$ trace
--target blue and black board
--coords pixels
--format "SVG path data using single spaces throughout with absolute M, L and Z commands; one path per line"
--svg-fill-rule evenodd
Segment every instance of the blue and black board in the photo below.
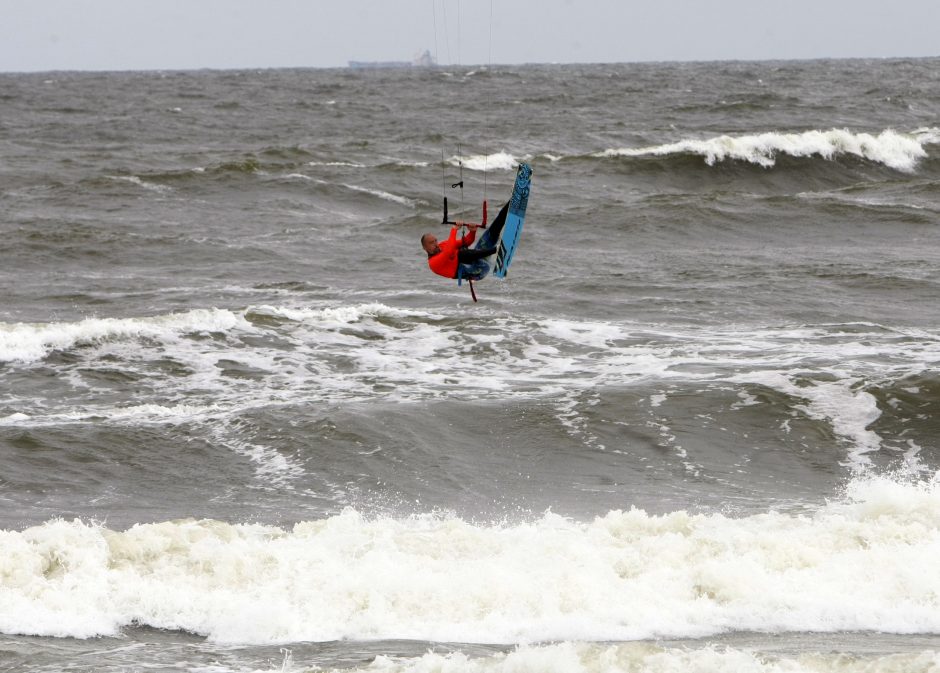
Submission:
M 518 245 L 524 221 L 530 189 L 532 170 L 531 166 L 522 162 L 518 168 L 504 223 L 498 235 L 497 241 L 493 241 L 493 228 L 487 229 L 479 240 L 476 247 L 481 249 L 497 247 L 496 253 L 471 264 L 462 264 L 459 269 L 459 279 L 479 280 L 486 276 L 492 267 L 494 277 L 504 278 L 512 261 L 516 249 Z
M 518 168 L 508 212 L 505 223 L 502 230 L 493 273 L 494 277 L 505 277 L 514 255 L 521 233 L 524 221 L 530 189 L 532 169 L 527 163 L 521 163 Z

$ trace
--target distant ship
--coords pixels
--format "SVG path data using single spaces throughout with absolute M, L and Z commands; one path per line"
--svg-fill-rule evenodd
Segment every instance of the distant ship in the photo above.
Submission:
M 348 61 L 349 68 L 400 68 L 423 67 L 432 67 L 437 64 L 428 49 L 419 54 L 410 62 L 406 61 Z

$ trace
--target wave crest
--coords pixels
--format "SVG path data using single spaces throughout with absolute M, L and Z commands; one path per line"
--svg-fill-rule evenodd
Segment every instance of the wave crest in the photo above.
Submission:
M 174 336 L 185 333 L 227 331 L 237 326 L 250 327 L 243 317 L 225 309 L 196 309 L 184 313 L 170 314 L 145 318 L 88 318 L 74 323 L 0 324 L 0 362 L 32 362 L 40 360 L 54 351 L 67 349 L 77 345 L 95 343 L 113 339 Z
M 770 168 L 775 166 L 778 155 L 786 155 L 799 158 L 817 156 L 830 161 L 840 156 L 852 156 L 881 164 L 901 172 L 913 172 L 920 160 L 928 157 L 924 145 L 935 141 L 937 129 L 922 129 L 912 134 L 906 134 L 887 129 L 877 135 L 854 133 L 845 129 L 833 129 L 828 131 L 811 130 L 800 133 L 782 133 L 772 132 L 734 137 L 728 135 L 702 140 L 689 139 L 662 145 L 638 148 L 609 149 L 592 155 L 599 158 L 616 157 L 657 157 L 673 155 L 692 155 L 704 157 L 706 164 L 711 165 L 727 160 L 742 161 Z
M 526 160 L 525 156 L 521 159 L 503 151 L 485 155 L 473 155 L 460 157 L 456 156 L 449 157 L 448 162 L 453 166 L 457 166 L 462 165 L 470 170 L 480 171 L 491 170 L 515 170 L 520 161 Z

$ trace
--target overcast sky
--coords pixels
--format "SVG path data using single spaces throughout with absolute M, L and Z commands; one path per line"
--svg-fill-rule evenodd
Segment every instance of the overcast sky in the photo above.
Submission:
M 551 63 L 847 57 L 940 56 L 940 0 L 531 0 L 527 3 L 516 0 L 0 0 L 0 71 L 308 67 L 346 67 L 348 60 L 407 60 L 427 48 L 441 64 Z

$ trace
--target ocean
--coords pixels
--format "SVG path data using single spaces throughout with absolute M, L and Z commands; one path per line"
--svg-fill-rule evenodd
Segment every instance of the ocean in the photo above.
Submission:
M 936 672 L 940 660 L 940 59 L 362 69 L 0 74 L 0 672 L 429 672 Z M 443 239 L 442 197 L 458 219 L 478 221 L 484 198 L 492 217 L 510 195 L 515 168 L 523 160 L 534 168 L 525 228 L 508 277 L 466 286 L 431 274 L 418 239 L 428 230 Z

